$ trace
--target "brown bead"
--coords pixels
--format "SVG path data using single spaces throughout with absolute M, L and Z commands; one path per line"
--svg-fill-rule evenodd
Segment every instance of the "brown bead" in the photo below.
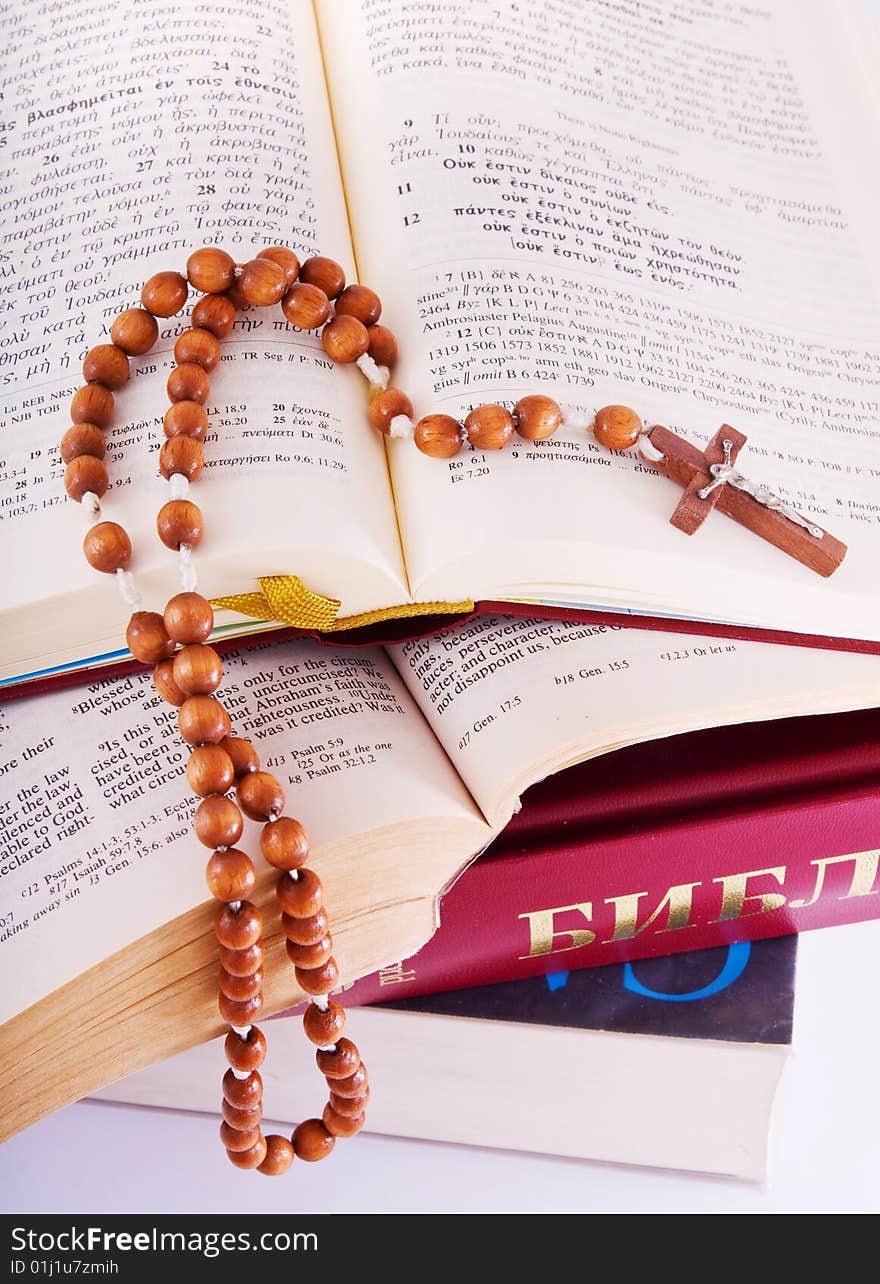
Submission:
M 208 428 L 208 415 L 204 407 L 196 401 L 183 400 L 173 403 L 165 413 L 163 424 L 166 437 L 170 438 L 181 436 L 194 439 L 200 442 L 205 438 Z
M 200 441 L 184 436 L 175 436 L 166 439 L 159 452 L 159 466 L 162 476 L 167 479 L 176 474 L 184 475 L 191 481 L 196 480 L 204 467 L 204 455 Z
M 316 914 L 322 905 L 322 887 L 319 877 L 309 868 L 300 868 L 295 880 L 290 873 L 281 874 L 276 886 L 276 893 L 279 904 L 283 912 L 297 918 L 309 918 Z
M 373 325 L 368 328 L 369 345 L 368 350 L 370 356 L 381 366 L 393 367 L 397 359 L 398 353 L 398 347 L 396 336 L 388 327 L 381 325 Z
M 112 390 L 118 390 L 128 381 L 130 372 L 128 356 L 122 349 L 114 344 L 100 344 L 90 350 L 83 361 L 83 376 L 87 382 L 96 382 Z
M 422 418 L 416 423 L 414 431 L 414 441 L 418 449 L 432 458 L 451 458 L 459 452 L 463 444 L 461 424 L 450 416 L 443 414 L 432 414 Z
M 594 419 L 593 432 L 600 444 L 610 449 L 625 450 L 634 445 L 641 434 L 643 427 L 641 419 L 631 408 L 620 405 L 608 405 L 597 411 Z
M 369 1090 L 362 1096 L 355 1098 L 345 1098 L 339 1096 L 331 1090 L 329 1094 L 329 1106 L 336 1113 L 342 1117 L 356 1119 L 363 1116 L 369 1099 Z
M 148 353 L 157 341 L 159 333 L 159 328 L 154 316 L 140 308 L 131 308 L 120 313 L 114 320 L 110 329 L 110 337 L 114 345 L 130 356 L 140 356 Z
M 316 286 L 299 282 L 289 289 L 282 300 L 282 312 L 289 323 L 303 330 L 315 329 L 322 325 L 330 316 L 331 304 L 326 294 Z
M 300 262 L 296 254 L 287 247 L 277 246 L 271 246 L 260 251 L 257 256 L 258 259 L 267 259 L 279 266 L 284 271 L 286 288 L 292 286 L 297 280 L 300 268 Z
M 350 1100 L 363 1097 L 369 1086 L 368 1076 L 365 1067 L 359 1062 L 358 1066 L 347 1076 L 339 1078 L 333 1078 L 330 1085 L 333 1093 L 338 1097 Z
M 392 419 L 399 415 L 405 415 L 412 418 L 414 412 L 412 402 L 405 393 L 396 388 L 389 387 L 376 393 L 372 398 L 369 405 L 368 416 L 370 423 L 382 432 L 387 434 Z
M 518 434 L 528 440 L 544 440 L 557 431 L 562 422 L 562 411 L 559 405 L 550 398 L 542 395 L 529 395 L 519 399 L 514 408 L 513 414 Z
M 106 443 L 104 434 L 98 425 L 81 422 L 70 427 L 61 439 L 60 450 L 62 461 L 69 464 L 73 459 L 83 456 L 92 456 L 98 459 L 103 459 L 106 452 Z
M 291 817 L 279 816 L 275 822 L 264 825 L 260 839 L 261 852 L 265 860 L 275 868 L 288 871 L 301 868 L 308 856 L 309 847 L 306 832 L 299 821 Z
M 189 500 L 172 500 L 163 505 L 157 517 L 157 531 L 163 544 L 176 551 L 182 544 L 193 548 L 200 542 L 203 532 L 203 524 L 201 510 Z
M 299 281 L 314 285 L 321 289 L 329 298 L 334 299 L 341 293 L 345 286 L 345 274 L 340 264 L 333 260 L 322 256 L 314 256 L 304 261 L 300 268 Z
M 196 364 L 209 374 L 220 362 L 221 350 L 219 340 L 207 328 L 192 328 L 183 332 L 175 342 L 173 353 L 175 361 L 180 365 L 189 364 Z
M 235 1152 L 227 1149 L 226 1153 L 231 1163 L 238 1168 L 250 1170 L 259 1168 L 266 1158 L 268 1148 L 265 1137 L 260 1135 L 258 1142 L 249 1150 L 242 1152 Z
M 224 291 L 231 285 L 235 275 L 235 264 L 233 258 L 224 250 L 218 247 L 204 247 L 190 254 L 186 266 L 186 272 L 189 283 L 197 290 L 209 295 L 218 294 Z
M 328 933 L 328 919 L 324 909 L 319 909 L 314 915 L 307 917 L 294 917 L 286 913 L 282 913 L 282 924 L 287 940 L 299 945 L 310 946 L 318 943 Z
M 307 1007 L 303 1017 L 303 1028 L 309 1040 L 320 1047 L 326 1046 L 337 1041 L 343 1033 L 346 1021 L 345 1011 L 339 1003 L 331 999 L 326 1010 L 322 1010 L 312 1003 Z
M 262 1118 L 262 1103 L 250 1109 L 236 1107 L 221 1097 L 221 1110 L 223 1119 L 238 1131 L 243 1131 L 260 1125 Z M 246 1067 L 236 1067 L 236 1069 L 246 1069 Z M 229 1037 L 238 1037 L 231 1033 Z
M 279 302 L 288 287 L 285 270 L 278 264 L 267 258 L 258 257 L 245 264 L 237 283 L 239 291 L 249 304 L 260 307 L 273 305 Z
M 287 939 L 285 946 L 289 961 L 295 966 L 308 970 L 322 967 L 332 955 L 332 938 L 329 934 L 322 937 L 317 943 L 309 945 L 300 945 Z
M 234 951 L 244 951 L 260 941 L 262 929 L 262 915 L 258 908 L 248 901 L 244 901 L 235 913 L 226 905 L 218 911 L 215 921 L 215 934 L 220 945 Z M 223 963 L 224 967 L 233 975 L 241 974 Z
M 177 707 L 183 704 L 187 697 L 186 693 L 180 690 L 173 678 L 173 659 L 165 659 L 155 666 L 152 676 L 154 686 L 159 695 L 168 703 Z
M 236 277 L 232 284 L 229 288 L 226 295 L 232 303 L 237 311 L 246 310 L 252 306 L 241 290 L 240 285 L 240 278 Z
M 106 493 L 109 485 L 108 473 L 102 460 L 92 455 L 83 454 L 72 459 L 66 466 L 64 481 L 66 492 L 75 502 L 80 502 L 85 494 L 91 492 L 100 497 Z
M 190 754 L 186 768 L 187 781 L 192 791 L 199 797 L 207 797 L 216 794 L 225 794 L 231 787 L 234 780 L 234 775 L 231 761 L 223 749 L 217 744 L 195 747 Z M 219 897 L 224 900 L 241 899 L 249 895 L 251 888 L 240 896 L 236 894 Z M 209 865 L 209 884 L 211 870 Z
M 155 316 L 170 317 L 180 311 L 186 302 L 188 295 L 188 286 L 185 278 L 176 272 L 166 271 L 155 274 L 147 281 L 141 290 L 141 301 L 145 309 Z
M 243 949 L 237 949 L 221 946 L 219 953 L 219 960 L 224 969 L 232 975 L 247 976 L 252 974 L 262 966 L 264 956 L 263 947 L 259 941 L 252 945 Z
M 206 694 L 189 695 L 178 711 L 178 728 L 183 739 L 193 747 L 207 744 L 217 744 L 229 733 L 230 723 L 229 716 L 219 701 Z M 175 660 L 174 678 L 181 689 L 185 689 L 180 680 Z M 219 839 L 215 845 L 229 845 Z M 230 806 L 236 806 L 230 801 Z
M 130 540 L 124 528 L 114 522 L 101 522 L 90 528 L 83 541 L 83 550 L 85 558 L 94 569 L 106 573 L 114 573 L 118 570 L 127 566 L 131 558 L 132 552 Z
M 322 329 L 321 340 L 325 352 L 336 362 L 345 364 L 354 362 L 368 350 L 368 334 L 364 325 L 354 317 L 342 315 L 334 318 Z
M 225 902 L 248 899 L 256 886 L 256 872 L 253 864 L 247 855 L 236 848 L 231 848 L 224 851 L 215 851 L 209 859 L 206 869 L 206 880 L 212 896 Z M 234 998 L 244 998 L 250 995 L 226 991 Z M 205 749 L 198 749 L 194 753 L 204 753 Z
M 337 298 L 335 304 L 335 316 L 349 315 L 354 317 L 367 327 L 373 325 L 378 321 L 381 314 L 382 306 L 380 298 L 371 288 L 358 284 L 353 284 L 346 287 Z
M 335 1143 L 334 1137 L 330 1134 L 320 1119 L 313 1118 L 302 1121 L 294 1131 L 291 1138 L 293 1150 L 298 1158 L 308 1162 L 316 1162 L 328 1156 L 333 1150 Z
M 174 657 L 173 677 L 178 688 L 188 696 L 210 696 L 220 684 L 223 674 L 222 660 L 212 647 L 201 644 L 192 644 L 181 649 Z
M 267 1042 L 265 1036 L 258 1027 L 251 1027 L 247 1035 L 243 1036 L 231 1030 L 225 1039 L 224 1050 L 228 1063 L 233 1069 L 249 1072 L 259 1068 L 267 1054 Z
M 297 982 L 306 993 L 313 995 L 322 995 L 327 994 L 337 986 L 339 979 L 339 972 L 335 961 L 331 956 L 321 967 L 307 969 L 297 966 L 294 971 Z
M 134 658 L 145 664 L 156 664 L 171 656 L 174 650 L 174 643 L 165 630 L 162 616 L 155 612 L 137 611 L 131 615 L 126 631 L 126 643 Z
M 71 420 L 75 423 L 88 422 L 103 428 L 108 427 L 112 421 L 115 408 L 115 401 L 111 392 L 101 384 L 86 384 L 75 392 L 71 398 L 70 409 Z
M 258 1166 L 258 1170 L 262 1175 L 275 1176 L 283 1175 L 291 1166 L 294 1160 L 295 1153 L 292 1144 L 287 1138 L 277 1134 L 271 1134 L 265 1138 L 267 1150 L 265 1158 Z
M 166 605 L 164 612 L 164 622 L 169 635 L 179 644 L 186 645 L 204 642 L 209 636 L 213 628 L 214 614 L 210 601 L 197 592 L 181 592 L 171 597 Z
M 223 1021 L 232 1026 L 242 1027 L 247 1025 L 259 1018 L 263 1010 L 263 997 L 261 991 L 250 999 L 238 1001 L 230 998 L 221 992 L 218 997 L 218 1010 Z
M 366 1118 L 365 1114 L 361 1113 L 353 1118 L 348 1118 L 337 1113 L 328 1102 L 322 1113 L 322 1119 L 328 1131 L 336 1138 L 347 1138 L 355 1135 L 363 1128 Z
M 221 968 L 218 983 L 221 994 L 230 1000 L 236 1002 L 248 1002 L 262 994 L 264 974 L 261 968 L 247 977 L 237 977 Z M 235 1023 L 239 1028 L 245 1023 Z
M 497 404 L 489 404 L 474 408 L 468 415 L 464 425 L 467 436 L 472 445 L 481 450 L 498 450 L 503 448 L 514 434 L 515 428 L 514 421 L 509 411 Z
M 208 295 L 198 301 L 194 307 L 191 316 L 191 324 L 208 330 L 219 339 L 227 337 L 234 325 L 236 314 L 235 304 L 226 295 Z
M 361 1061 L 359 1050 L 352 1040 L 344 1038 L 337 1042 L 333 1051 L 326 1049 L 317 1049 L 316 1054 L 316 1061 L 318 1068 L 328 1080 L 346 1079 L 360 1067 Z
M 284 806 L 284 794 L 280 784 L 272 774 L 264 771 L 259 771 L 246 774 L 238 783 L 237 792 L 239 804 L 247 817 L 256 821 L 267 822 L 270 815 L 279 815 Z
M 260 1128 L 256 1127 L 248 1130 L 242 1131 L 233 1128 L 224 1120 L 220 1126 L 219 1132 L 221 1141 L 226 1148 L 228 1152 L 238 1153 L 249 1150 L 259 1142 L 261 1135 Z
M 263 1085 L 259 1071 L 255 1070 L 249 1073 L 246 1079 L 238 1079 L 231 1068 L 224 1073 L 222 1084 L 223 1098 L 238 1109 L 253 1109 L 262 1103 Z
M 172 402 L 187 400 L 203 404 L 207 401 L 210 392 L 210 381 L 204 369 L 193 362 L 188 362 L 176 366 L 171 372 L 166 383 L 167 395 Z
M 227 797 L 214 795 L 206 798 L 196 808 L 193 820 L 193 826 L 197 837 L 204 845 L 213 848 L 233 846 L 240 839 L 243 829 L 241 814 L 235 803 Z M 246 948 L 251 942 L 236 943 L 232 940 L 223 943 L 235 949 Z
M 230 736 L 220 743 L 232 759 L 236 781 L 249 772 L 259 770 L 259 758 L 252 744 L 244 738 Z

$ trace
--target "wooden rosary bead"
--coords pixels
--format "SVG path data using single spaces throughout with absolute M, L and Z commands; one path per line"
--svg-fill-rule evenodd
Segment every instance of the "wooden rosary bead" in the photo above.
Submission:
M 263 997 L 261 992 L 247 1000 L 239 1001 L 229 998 L 221 992 L 218 997 L 218 1011 L 223 1021 L 232 1026 L 242 1027 L 259 1018 L 263 1010 Z
M 284 793 L 278 780 L 270 773 L 263 771 L 256 771 L 246 775 L 238 782 L 237 791 L 239 805 L 248 818 L 255 821 L 266 822 L 271 815 L 279 815 L 284 806 Z
M 331 1088 L 328 1103 L 331 1109 L 341 1117 L 355 1119 L 363 1117 L 369 1098 L 369 1092 L 358 1098 L 346 1098 L 338 1096 Z
M 288 941 L 299 945 L 308 946 L 315 945 L 328 934 L 328 919 L 324 909 L 319 909 L 314 915 L 307 917 L 295 917 L 282 912 L 282 926 Z
M 221 968 L 218 982 L 220 993 L 232 1002 L 248 1002 L 262 994 L 264 972 L 260 969 L 246 977 L 237 977 Z M 243 1023 L 234 1022 L 240 1028 Z
M 237 311 L 248 310 L 252 305 L 244 295 L 240 287 L 240 278 L 236 277 L 232 284 L 227 291 L 226 295 L 232 303 Z
M 109 485 L 109 477 L 105 466 L 101 459 L 91 455 L 83 454 L 72 459 L 66 466 L 64 481 L 65 488 L 69 497 L 79 503 L 85 494 L 91 492 L 100 497 L 106 493 Z
M 206 436 L 209 422 L 207 412 L 203 406 L 195 401 L 184 400 L 173 403 L 165 413 L 163 424 L 166 437 L 171 438 L 179 436 L 190 438 L 201 442 Z
M 412 418 L 414 412 L 412 402 L 406 394 L 397 388 L 389 387 L 376 393 L 369 402 L 368 417 L 371 425 L 384 433 L 388 433 L 390 425 L 392 419 L 399 415 L 405 415 Z
M 263 965 L 264 953 L 261 942 L 257 942 L 251 946 L 241 949 L 237 949 L 221 946 L 219 953 L 220 963 L 227 972 L 233 975 L 247 976 L 252 974 Z
M 488 404 L 473 409 L 468 415 L 464 424 L 466 434 L 472 445 L 481 450 L 498 450 L 503 448 L 514 434 L 515 428 L 514 421 L 509 411 L 497 404 Z
M 209 696 L 219 687 L 223 674 L 222 661 L 214 648 L 201 644 L 194 644 L 183 647 L 173 658 L 173 677 L 178 688 L 188 696 Z
M 69 427 L 60 441 L 60 452 L 63 462 L 68 464 L 76 458 L 83 456 L 92 456 L 100 460 L 104 458 L 106 451 L 106 441 L 102 430 L 95 424 L 82 422 Z
M 229 1159 L 236 1167 L 250 1170 L 259 1168 L 266 1158 L 268 1146 L 265 1137 L 260 1135 L 258 1142 L 249 1150 L 242 1152 L 234 1152 L 227 1148 L 226 1152 Z
M 222 1082 L 222 1090 L 224 1099 L 239 1109 L 252 1109 L 261 1104 L 263 1093 L 263 1084 L 261 1076 L 258 1070 L 251 1071 L 245 1079 L 238 1079 L 231 1068 L 225 1072 Z
M 381 325 L 373 325 L 368 328 L 368 353 L 378 365 L 390 368 L 395 364 L 398 354 L 398 345 L 395 335 L 388 327 Z
M 300 945 L 288 939 L 285 944 L 286 952 L 289 960 L 294 966 L 307 970 L 315 969 L 321 967 L 328 961 L 332 954 L 332 938 L 329 934 L 324 936 L 316 944 L 306 945 Z
M 449 415 L 439 413 L 425 416 L 416 423 L 414 430 L 414 443 L 421 452 L 433 458 L 451 458 L 461 450 L 463 443 L 461 424 Z
M 291 1166 L 294 1160 L 295 1153 L 292 1144 L 287 1138 L 277 1134 L 271 1134 L 265 1138 L 267 1150 L 265 1158 L 258 1166 L 257 1171 L 264 1175 L 271 1176 L 283 1175 Z
M 181 706 L 187 698 L 187 694 L 181 690 L 174 681 L 173 674 L 173 659 L 165 659 L 155 666 L 152 676 L 154 686 L 159 695 L 168 703 L 177 707 Z
M 188 296 L 188 285 L 184 277 L 174 271 L 164 271 L 154 275 L 144 285 L 141 292 L 141 301 L 145 309 L 153 315 L 165 318 L 173 316 L 183 308 Z
M 543 440 L 554 434 L 561 425 L 563 416 L 560 406 L 549 397 L 541 395 L 529 395 L 520 399 L 514 407 L 513 416 L 518 434 L 528 440 Z
M 203 643 L 209 636 L 214 626 L 214 614 L 210 601 L 197 592 L 185 591 L 172 596 L 166 605 L 164 612 L 164 623 L 169 634 L 178 644 L 185 645 Z
M 132 554 L 131 543 L 126 531 L 117 522 L 100 522 L 91 528 L 84 537 L 83 546 L 84 556 L 93 569 L 106 573 L 113 573 L 128 566 Z
M 289 323 L 303 330 L 315 329 L 322 325 L 330 317 L 331 305 L 326 294 L 319 287 L 299 281 L 290 288 L 284 296 L 281 305 L 283 314 Z
M 189 500 L 172 500 L 163 505 L 157 517 L 157 531 L 163 544 L 175 551 L 182 545 L 193 547 L 197 546 L 201 540 L 203 532 L 203 524 L 201 510 Z
M 114 344 L 101 344 L 92 348 L 83 360 L 83 376 L 87 383 L 96 382 L 112 390 L 117 390 L 125 385 L 129 378 L 130 372 L 128 356 L 122 349 Z
M 262 1120 L 262 1103 L 250 1109 L 236 1107 L 221 1097 L 221 1111 L 223 1119 L 233 1128 L 239 1131 L 245 1131 L 254 1127 L 259 1127 Z M 235 1066 L 236 1070 L 247 1068 Z M 229 1037 L 238 1037 L 231 1034 Z
M 265 1059 L 267 1052 L 267 1042 L 265 1036 L 258 1027 L 252 1026 L 247 1035 L 243 1035 L 231 1030 L 225 1038 L 224 1049 L 228 1064 L 235 1070 L 247 1072 L 258 1069 Z
M 602 408 L 596 412 L 593 427 L 593 432 L 597 440 L 605 447 L 611 449 L 625 450 L 634 445 L 642 433 L 643 427 L 641 419 L 631 408 L 620 405 L 610 405 Z
M 310 1003 L 303 1016 L 303 1026 L 307 1037 L 314 1044 L 323 1047 L 338 1041 L 343 1032 L 346 1022 L 346 1014 L 341 1005 L 331 999 L 325 1011 L 317 1007 L 314 1003 Z
M 232 760 L 235 774 L 236 781 L 250 772 L 259 770 L 259 758 L 252 744 L 244 738 L 229 736 L 220 743 Z
M 352 1040 L 344 1038 L 337 1042 L 333 1051 L 326 1048 L 316 1050 L 316 1062 L 319 1070 L 329 1080 L 346 1079 L 360 1067 L 361 1062 L 359 1050 Z
M 345 274 L 340 264 L 329 258 L 322 256 L 313 256 L 302 263 L 299 274 L 299 281 L 319 287 L 330 299 L 335 299 L 345 287 Z
M 250 901 L 243 901 L 235 913 L 227 904 L 220 909 L 215 920 L 215 934 L 220 945 L 231 950 L 242 951 L 246 950 L 260 941 L 262 929 L 262 914 Z M 233 975 L 241 975 L 237 971 L 226 966 L 225 961 L 222 965 Z
M 224 796 L 213 795 L 203 800 L 195 810 L 193 825 L 197 837 L 204 845 L 213 848 L 233 846 L 241 837 L 243 825 L 240 811 L 232 800 Z M 250 942 L 237 945 L 232 941 L 222 943 L 229 944 L 231 948 L 245 948 Z
M 291 817 L 279 816 L 275 822 L 264 825 L 260 839 L 261 852 L 266 862 L 278 869 L 288 871 L 301 868 L 308 856 L 309 846 L 306 832 L 299 821 Z
M 228 1152 L 240 1152 L 249 1150 L 257 1144 L 261 1136 L 260 1128 L 256 1127 L 245 1131 L 241 1131 L 233 1128 L 224 1120 L 220 1126 L 219 1133 L 221 1141 L 226 1148 Z
M 297 280 L 300 269 L 300 261 L 296 254 L 287 247 L 277 246 L 270 246 L 260 251 L 257 256 L 258 259 L 267 259 L 274 263 L 281 268 L 285 276 L 285 284 L 289 289 Z
M 253 894 L 253 890 L 257 885 L 257 872 L 253 865 L 253 860 L 237 847 L 230 847 L 225 851 L 216 851 L 211 856 L 204 872 L 209 892 L 218 900 L 248 900 Z M 220 755 L 223 751 L 213 744 L 208 752 L 216 751 Z M 195 749 L 192 754 L 204 754 L 207 749 Z M 230 998 L 237 999 L 244 998 L 239 994 L 230 994 Z M 189 777 L 189 764 L 185 774 Z M 235 972 L 230 972 L 230 976 L 234 976 Z
M 381 314 L 382 306 L 380 298 L 371 288 L 358 284 L 352 284 L 343 289 L 336 300 L 334 309 L 336 316 L 345 315 L 352 316 L 366 326 L 374 325 L 378 321 Z
M 338 363 L 346 364 L 354 362 L 368 350 L 368 334 L 365 326 L 354 317 L 343 315 L 334 317 L 322 330 L 321 337 L 322 346 L 329 357 Z
M 208 294 L 197 302 L 193 309 L 191 316 L 191 324 L 208 330 L 219 339 L 225 338 L 232 330 L 236 316 L 235 304 L 226 295 L 216 294 Z
M 169 375 L 166 386 L 169 401 L 194 401 L 202 405 L 206 402 L 210 393 L 210 379 L 203 368 L 191 361 L 176 366 Z
M 235 264 L 233 258 L 222 248 L 210 246 L 202 248 L 192 253 L 187 260 L 186 272 L 189 283 L 197 290 L 208 295 L 218 294 L 229 288 L 235 278 Z
M 316 1162 L 329 1156 L 335 1146 L 335 1140 L 320 1119 L 312 1118 L 300 1123 L 291 1135 L 292 1147 L 297 1157 L 307 1162 Z
M 368 1076 L 365 1067 L 359 1062 L 358 1066 L 347 1076 L 339 1078 L 333 1078 L 330 1085 L 332 1092 L 338 1097 L 351 1100 L 363 1097 L 369 1086 Z
M 74 424 L 83 422 L 92 423 L 102 428 L 107 428 L 112 421 L 115 409 L 115 400 L 110 390 L 100 384 L 86 384 L 78 389 L 72 396 L 70 406 L 70 415 Z
M 250 305 L 260 307 L 271 306 L 279 302 L 288 287 L 285 271 L 279 264 L 265 257 L 258 257 L 245 263 L 237 282 L 239 292 Z
M 110 337 L 113 343 L 129 356 L 141 356 L 149 352 L 158 340 L 159 328 L 154 316 L 142 308 L 130 308 L 120 313 L 114 320 L 110 329 Z
M 321 967 L 307 969 L 297 966 L 294 970 L 296 981 L 305 992 L 311 995 L 324 995 L 329 993 L 337 986 L 339 979 L 339 971 L 334 959 L 330 957 Z
M 321 882 L 318 876 L 310 869 L 303 867 L 298 870 L 296 880 L 288 873 L 281 874 L 276 886 L 277 899 L 283 912 L 297 918 L 310 918 L 321 909 L 323 895 Z
M 190 754 L 186 768 L 187 781 L 193 793 L 200 797 L 225 794 L 232 786 L 234 779 L 232 763 L 225 751 L 217 744 L 195 747 Z M 240 894 L 234 892 L 227 897 L 218 892 L 214 893 L 224 900 L 245 899 L 253 889 L 253 886 Z M 245 855 L 233 849 L 227 853 L 218 853 L 222 857 L 243 857 L 252 872 L 254 867 Z M 209 861 L 208 872 L 209 886 L 211 882 L 211 865 Z M 227 868 L 231 869 L 232 861 L 225 863 Z
M 174 642 L 168 635 L 161 615 L 155 612 L 143 611 L 135 611 L 130 618 L 125 635 L 127 645 L 134 658 L 142 663 L 154 665 L 171 656 L 174 650 Z
M 322 1119 L 328 1131 L 336 1138 L 347 1138 L 355 1135 L 363 1128 L 366 1118 L 364 1112 L 353 1118 L 349 1118 L 338 1114 L 329 1103 L 323 1108 Z
M 209 695 L 197 694 L 190 695 L 180 708 L 178 714 L 178 729 L 183 739 L 194 747 L 206 744 L 217 744 L 229 733 L 230 723 L 229 716 L 219 701 Z M 185 690 L 178 673 L 176 656 L 174 674 L 175 680 L 180 688 Z M 221 839 L 215 845 L 230 845 Z M 236 805 L 229 800 L 230 807 Z
M 178 365 L 195 364 L 208 373 L 214 370 L 220 361 L 221 349 L 219 341 L 211 331 L 206 328 L 191 328 L 183 332 L 176 340 L 173 352 L 174 358 Z
M 205 464 L 203 450 L 200 442 L 190 437 L 182 436 L 167 437 L 160 450 L 159 457 L 159 466 L 162 476 L 167 479 L 176 474 L 184 475 L 191 481 L 197 480 Z

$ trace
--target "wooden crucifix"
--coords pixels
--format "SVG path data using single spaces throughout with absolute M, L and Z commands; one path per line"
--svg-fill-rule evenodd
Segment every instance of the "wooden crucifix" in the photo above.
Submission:
M 733 466 L 747 438 L 734 428 L 723 424 L 704 452 L 659 424 L 643 435 L 640 453 L 643 460 L 686 489 L 670 520 L 673 525 L 687 534 L 695 533 L 715 507 L 822 576 L 830 576 L 841 563 L 847 550 L 845 545 L 811 520 L 802 516 L 766 486 L 751 481 Z

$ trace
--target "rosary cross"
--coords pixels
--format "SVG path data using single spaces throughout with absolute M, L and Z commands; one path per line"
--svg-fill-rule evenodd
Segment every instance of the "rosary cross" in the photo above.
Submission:
M 752 481 L 733 466 L 739 452 L 746 442 L 746 436 L 728 425 L 722 426 L 703 452 L 684 439 L 658 425 L 642 438 L 642 458 L 666 476 L 684 486 L 685 491 L 670 520 L 672 525 L 687 534 L 694 534 L 715 507 L 822 576 L 830 576 L 841 563 L 847 546 L 819 526 L 800 514 L 766 486 Z

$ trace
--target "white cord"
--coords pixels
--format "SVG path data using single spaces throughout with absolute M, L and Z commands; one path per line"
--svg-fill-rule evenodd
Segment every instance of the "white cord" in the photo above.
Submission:
M 370 385 L 371 389 L 377 389 L 384 390 L 388 386 L 390 378 L 390 372 L 387 367 L 379 366 L 367 352 L 360 356 L 355 363 Z
M 101 509 L 100 500 L 97 494 L 88 490 L 82 495 L 81 504 L 90 522 L 97 522 L 101 515 Z
M 314 995 L 312 998 L 312 1002 L 320 1012 L 326 1012 L 329 1008 L 329 997 L 326 995 Z
M 393 439 L 407 439 L 413 436 L 414 422 L 409 416 L 403 415 L 397 415 L 390 420 L 388 434 Z
M 561 408 L 563 413 L 562 426 L 578 431 L 588 431 L 593 421 L 594 416 L 587 412 L 571 404 L 564 404 Z
M 242 1039 L 247 1039 L 252 1028 L 253 1027 L 250 1025 L 238 1027 L 236 1026 L 231 1026 L 230 1029 Z
M 140 611 L 143 605 L 141 597 L 134 580 L 132 573 L 123 568 L 118 568 L 116 572 L 116 580 L 118 589 L 125 603 L 134 611 Z
M 190 483 L 185 474 L 181 473 L 172 473 L 168 480 L 169 491 L 172 499 L 177 500 L 186 499 L 189 493 Z
M 178 567 L 182 591 L 187 592 L 195 592 L 198 585 L 198 577 L 195 565 L 192 559 L 192 547 L 185 545 L 180 545 L 178 552 Z

